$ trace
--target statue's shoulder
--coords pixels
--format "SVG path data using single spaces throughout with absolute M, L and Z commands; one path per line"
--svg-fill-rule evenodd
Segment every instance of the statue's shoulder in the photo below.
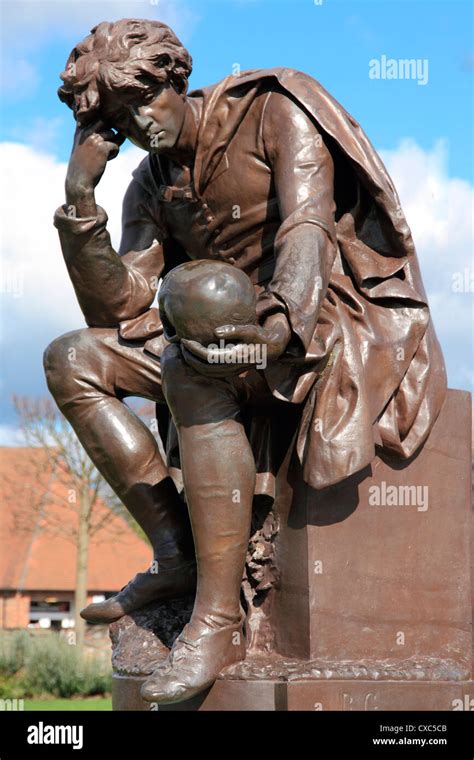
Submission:
M 264 69 L 259 71 L 251 72 L 251 76 L 272 77 L 278 84 L 278 89 L 288 94 L 294 99 L 306 105 L 318 106 L 322 100 L 328 101 L 340 107 L 340 105 L 317 79 L 303 71 L 285 67 L 276 67 L 278 68 Z
M 324 89 L 320 83 L 313 77 L 302 71 L 286 67 L 276 67 L 272 68 L 246 70 L 228 77 L 222 82 L 228 82 L 229 86 L 233 84 L 242 84 L 263 81 L 273 81 L 289 91 L 303 87 L 317 90 Z
M 273 67 L 275 68 L 252 69 L 241 71 L 237 71 L 210 85 L 190 91 L 187 97 L 203 97 L 208 98 L 217 92 L 228 90 L 232 90 L 237 86 L 246 84 L 257 83 L 260 81 L 271 80 L 278 81 L 284 86 L 290 87 L 295 84 L 305 84 L 309 86 L 321 87 L 320 83 L 310 75 L 298 70 L 285 67 Z
M 236 80 L 242 84 L 260 80 L 273 81 L 275 87 L 280 92 L 287 95 L 301 106 L 315 118 L 327 131 L 332 132 L 327 127 L 342 120 L 349 123 L 351 128 L 359 128 L 359 124 L 344 108 L 328 90 L 314 77 L 302 71 L 285 67 L 276 67 L 274 68 L 253 70 L 242 72 Z
M 244 96 L 250 87 L 260 92 L 259 83 L 263 89 L 274 89 L 288 96 L 294 101 L 298 102 L 313 113 L 320 109 L 323 102 L 335 106 L 340 109 L 341 107 L 319 81 L 312 76 L 302 71 L 286 67 L 273 67 L 275 68 L 254 69 L 233 73 L 215 84 L 192 92 L 189 96 L 203 96 L 210 103 L 215 102 L 222 97 Z

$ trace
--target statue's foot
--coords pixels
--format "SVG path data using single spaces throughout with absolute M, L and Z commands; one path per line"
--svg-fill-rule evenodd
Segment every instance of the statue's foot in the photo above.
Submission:
M 89 622 L 109 624 L 153 601 L 163 601 L 181 597 L 194 592 L 196 587 L 196 565 L 194 561 L 185 563 L 175 568 L 160 569 L 155 574 L 150 571 L 137 574 L 119 593 L 102 602 L 89 604 L 80 613 L 82 618 Z
M 243 619 L 238 623 L 213 630 L 208 629 L 205 633 L 192 637 L 192 627 L 188 624 L 175 642 L 166 661 L 160 665 L 144 683 L 141 690 L 141 697 L 148 702 L 169 704 L 189 699 L 212 685 L 220 673 L 224 668 L 245 658 L 245 645 L 242 628 Z

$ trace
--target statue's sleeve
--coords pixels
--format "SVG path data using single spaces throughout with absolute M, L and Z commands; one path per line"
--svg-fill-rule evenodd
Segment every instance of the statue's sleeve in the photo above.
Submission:
M 282 93 L 272 92 L 268 97 L 262 119 L 261 133 L 267 158 L 272 169 L 281 222 L 274 242 L 275 266 L 272 278 L 258 300 L 259 319 L 278 311 L 285 313 L 292 331 L 292 336 L 287 350 L 304 355 L 314 334 L 321 305 L 326 293 L 336 249 L 334 186 L 334 168 L 332 158 L 314 123 L 298 104 Z
M 89 326 L 114 327 L 123 321 L 135 318 L 147 310 L 155 298 L 159 276 L 163 268 L 163 231 L 148 210 L 147 195 L 137 180 L 133 179 L 124 198 L 122 216 L 122 239 L 118 254 L 114 249 L 106 227 L 108 218 L 104 209 L 98 206 L 96 216 L 81 218 L 74 215 L 74 209 L 65 205 L 56 210 L 54 223 L 58 230 L 62 249 L 67 268 L 86 321 Z

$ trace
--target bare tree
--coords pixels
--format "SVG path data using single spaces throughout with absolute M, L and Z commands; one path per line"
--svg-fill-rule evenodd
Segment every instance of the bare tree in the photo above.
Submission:
M 15 529 L 32 531 L 32 513 L 35 520 L 35 530 L 63 536 L 73 542 L 77 549 L 75 581 L 75 622 L 76 644 L 80 649 L 84 646 L 85 623 L 78 612 L 87 604 L 87 571 L 90 539 L 95 536 L 97 541 L 99 531 L 107 525 L 107 536 L 113 535 L 115 541 L 125 534 L 123 519 L 113 519 L 114 515 L 125 519 L 131 525 L 130 517 L 86 453 L 72 428 L 50 399 L 31 399 L 23 397 L 14 397 L 13 401 L 18 415 L 27 451 L 15 471 L 8 475 L 10 490 L 16 496 Z

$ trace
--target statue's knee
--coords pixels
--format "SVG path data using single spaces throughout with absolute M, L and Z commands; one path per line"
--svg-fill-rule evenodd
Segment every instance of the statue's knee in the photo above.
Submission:
M 79 369 L 83 372 L 85 368 L 85 361 L 78 361 L 78 353 L 84 354 L 85 343 L 89 343 L 88 338 L 84 335 L 88 329 L 69 332 L 52 341 L 45 350 L 43 357 L 43 365 L 48 387 L 53 396 L 60 406 L 62 400 L 66 400 L 75 387 Z
M 168 406 L 172 413 L 174 422 L 177 427 L 181 426 L 202 425 L 236 418 L 239 413 L 239 405 L 235 390 L 231 384 L 225 382 L 221 379 L 216 379 L 201 374 L 188 365 L 184 359 L 178 346 L 172 344 L 165 349 L 161 358 L 162 380 L 162 387 Z

